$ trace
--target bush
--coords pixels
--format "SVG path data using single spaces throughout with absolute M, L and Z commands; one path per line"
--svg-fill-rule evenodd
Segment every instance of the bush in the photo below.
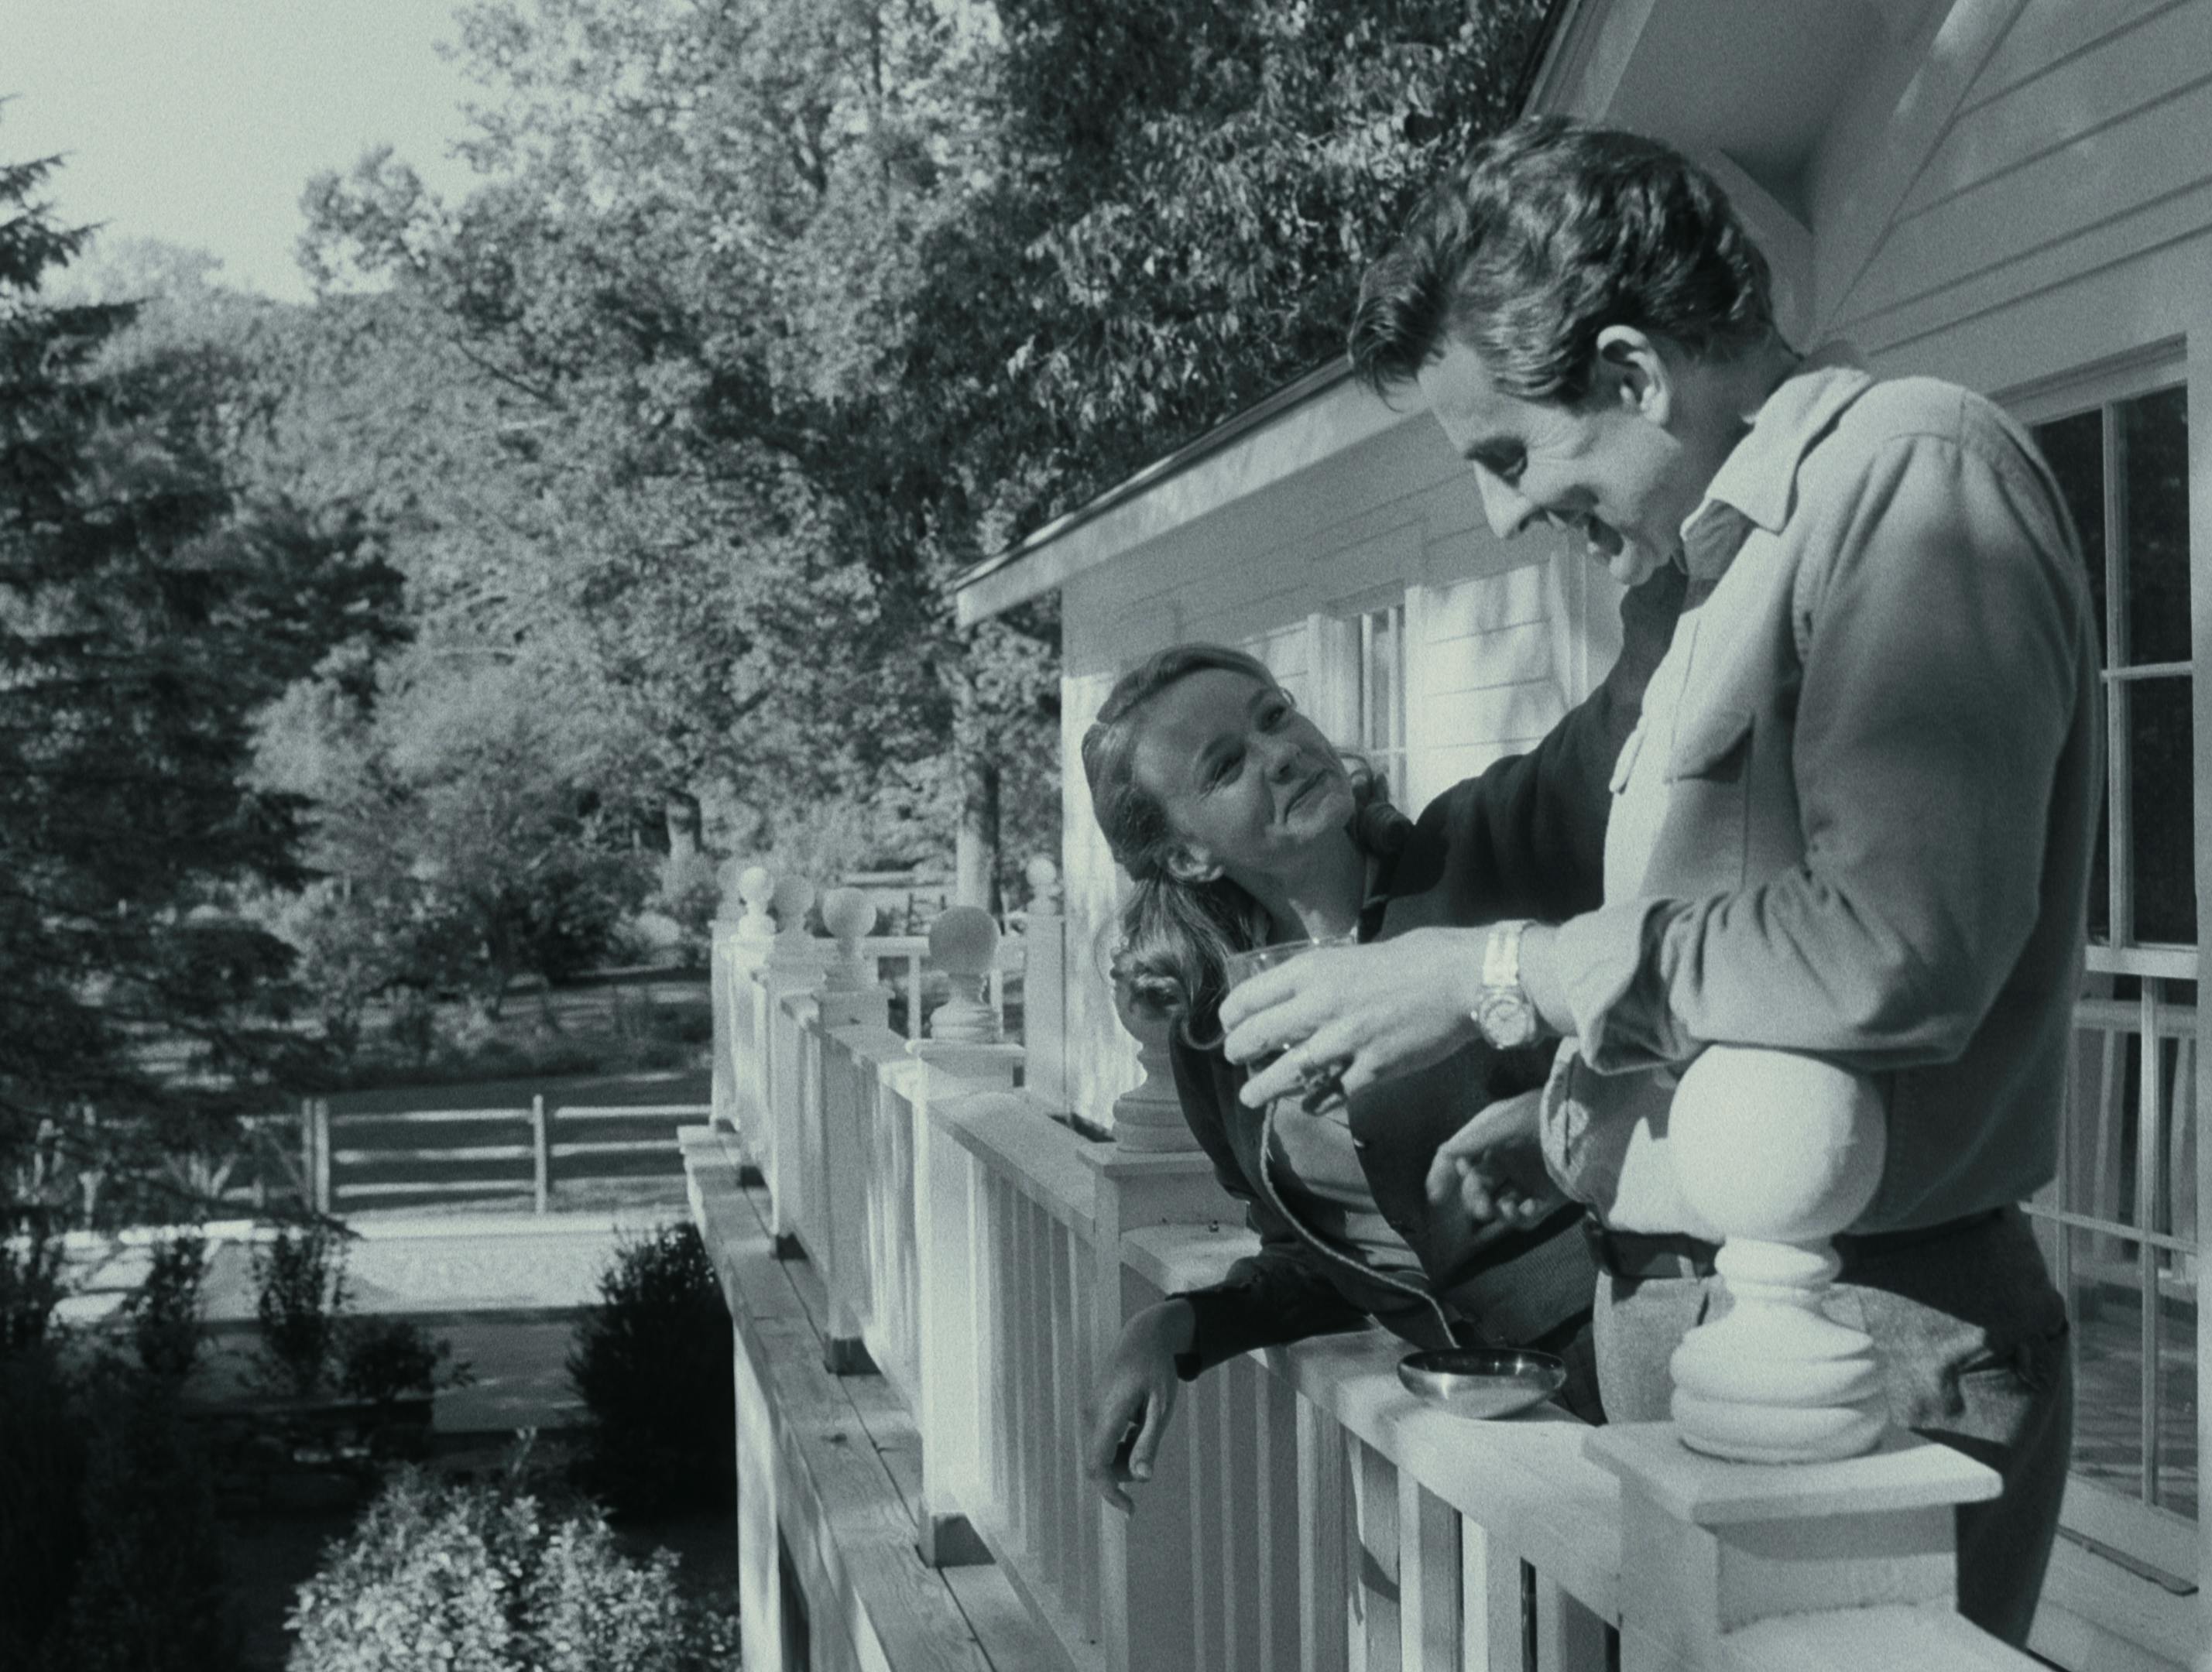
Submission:
M 412 1471 L 402 1471 L 368 1511 L 359 1526 L 301 1590 L 289 1621 L 298 1637 L 288 1664 L 290 1672 L 407 1672 L 439 1666 L 485 1672 L 701 1672 L 735 1663 L 735 1624 L 728 1616 L 687 1606 L 675 1583 L 675 1557 L 664 1550 L 642 1565 L 622 1556 L 603 1518 L 592 1509 L 556 1519 L 544 1514 L 537 1498 L 510 1483 L 441 1489 Z
M 0 1355 L 36 1348 L 46 1341 L 54 1310 L 70 1292 L 64 1236 L 48 1215 L 26 1214 L 19 1228 L 0 1224 Z
M 204 1237 L 187 1231 L 154 1245 L 151 1264 L 144 1281 L 125 1303 L 134 1348 L 143 1367 L 154 1377 L 181 1382 L 191 1372 L 200 1348 L 202 1317 L 201 1291 L 205 1269 L 206 1246 Z
M 403 1318 L 344 1318 L 338 1326 L 338 1385 L 347 1395 L 386 1407 L 410 1392 L 432 1394 L 441 1386 L 463 1385 L 471 1379 L 466 1365 L 453 1362 L 451 1342 L 432 1338 L 420 1324 Z
M 344 1249 L 338 1233 L 317 1223 L 299 1228 L 280 1227 L 272 1240 L 256 1251 L 252 1265 L 257 1289 L 256 1310 L 264 1357 L 295 1395 L 309 1398 L 323 1387 L 331 1365 L 337 1319 L 349 1300 L 344 1276 Z
M 623 1511 L 639 1513 L 726 1506 L 734 1502 L 732 1326 L 696 1227 L 686 1221 L 623 1245 L 599 1281 L 601 1303 L 579 1324 L 568 1357 L 568 1375 L 592 1416 L 577 1481 Z
M 26 1672 L 225 1672 L 235 1664 L 236 1643 L 226 1614 L 210 1477 L 199 1440 L 176 1408 L 173 1382 L 131 1374 L 112 1360 L 72 1384 L 42 1352 L 12 1355 L 0 1367 L 0 1429 L 7 1435 L 0 1486 L 0 1663 Z

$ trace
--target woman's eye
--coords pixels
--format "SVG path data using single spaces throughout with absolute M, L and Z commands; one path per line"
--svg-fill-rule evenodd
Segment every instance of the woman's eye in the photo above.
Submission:
M 1262 729 L 1271 730 L 1276 729 L 1286 720 L 1291 712 L 1290 706 L 1286 703 L 1272 704 L 1261 711 L 1260 718 Z
M 1223 785 L 1233 778 L 1241 768 L 1244 758 L 1242 751 L 1218 758 L 1208 775 L 1206 782 L 1209 788 Z

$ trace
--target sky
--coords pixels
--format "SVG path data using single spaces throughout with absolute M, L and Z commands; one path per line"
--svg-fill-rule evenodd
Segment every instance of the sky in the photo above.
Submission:
M 102 237 L 154 238 L 213 252 L 223 264 L 213 276 L 231 286 L 293 300 L 308 295 L 292 252 L 304 223 L 298 205 L 302 186 L 314 172 L 348 168 L 366 148 L 388 142 L 436 191 L 456 196 L 473 177 L 447 149 L 466 129 L 461 106 L 477 91 L 434 46 L 459 39 L 453 0 L 0 0 L 0 161 L 67 154 L 46 189 L 63 225 L 106 222 Z

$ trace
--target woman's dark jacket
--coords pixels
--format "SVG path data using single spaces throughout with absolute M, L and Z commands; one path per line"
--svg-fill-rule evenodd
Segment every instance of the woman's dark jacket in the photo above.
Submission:
M 1611 769 L 1638 715 L 1644 687 L 1670 636 L 1682 594 L 1680 572 L 1669 565 L 1623 603 L 1624 651 L 1604 682 L 1528 754 L 1506 759 L 1432 801 L 1396 854 L 1385 855 L 1361 925 L 1363 940 L 1384 940 L 1424 925 L 1468 927 L 1517 917 L 1558 923 L 1600 904 Z M 1456 1206 L 1432 1208 L 1425 1191 L 1427 1170 L 1440 1143 L 1489 1104 L 1541 1085 L 1554 1048 L 1548 1045 L 1504 1054 L 1478 1040 L 1437 1064 L 1373 1086 L 1351 1097 L 1347 1115 L 1354 1146 L 1379 1212 L 1414 1251 L 1438 1297 L 1486 1342 L 1526 1344 L 1590 1308 L 1595 1275 L 1571 1206 L 1534 1227 L 1474 1244 L 1476 1228 Z M 1246 1070 L 1183 1040 L 1178 1029 L 1170 1052 L 1184 1115 L 1225 1190 L 1243 1203 L 1262 1245 L 1217 1285 L 1185 1293 L 1195 1315 L 1192 1348 L 1176 1361 L 1185 1378 L 1249 1348 L 1363 1326 L 1371 1317 L 1423 1345 L 1443 1345 L 1431 1308 L 1345 1260 L 1316 1251 L 1288 1218 L 1260 1166 L 1265 1111 L 1247 1109 L 1237 1099 Z

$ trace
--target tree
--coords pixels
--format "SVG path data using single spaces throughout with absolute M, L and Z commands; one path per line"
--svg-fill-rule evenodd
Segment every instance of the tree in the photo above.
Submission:
M 311 857 L 328 880 L 278 921 L 300 947 L 332 1034 L 345 1043 L 369 997 L 398 989 L 427 997 L 450 987 L 468 993 L 485 1016 L 496 1016 L 513 979 L 527 972 L 556 981 L 599 961 L 651 883 L 650 870 L 630 846 L 628 810 L 606 803 L 602 786 L 618 778 L 617 741 L 590 712 L 567 708 L 523 666 L 466 648 L 428 643 L 385 662 L 372 696 L 358 700 L 331 683 L 296 685 L 263 723 L 260 781 L 311 799 L 319 815 Z
M 361 555 L 347 528 L 322 526 L 283 503 L 250 503 L 228 481 L 214 449 L 206 368 L 191 354 L 161 352 L 110 367 L 102 357 L 132 317 L 126 305 L 48 303 L 39 287 L 79 249 L 84 235 L 57 227 L 35 196 L 51 161 L 0 167 L 0 1197 L 12 1222 L 63 1214 L 67 1184 L 33 1156 L 61 1143 L 118 1184 L 150 1177 L 159 1151 L 185 1147 L 299 1069 L 300 1044 L 284 1025 L 288 951 L 229 909 L 236 890 L 301 881 L 298 803 L 243 786 L 252 712 L 342 641 L 375 637 L 387 621 L 396 577 Z

